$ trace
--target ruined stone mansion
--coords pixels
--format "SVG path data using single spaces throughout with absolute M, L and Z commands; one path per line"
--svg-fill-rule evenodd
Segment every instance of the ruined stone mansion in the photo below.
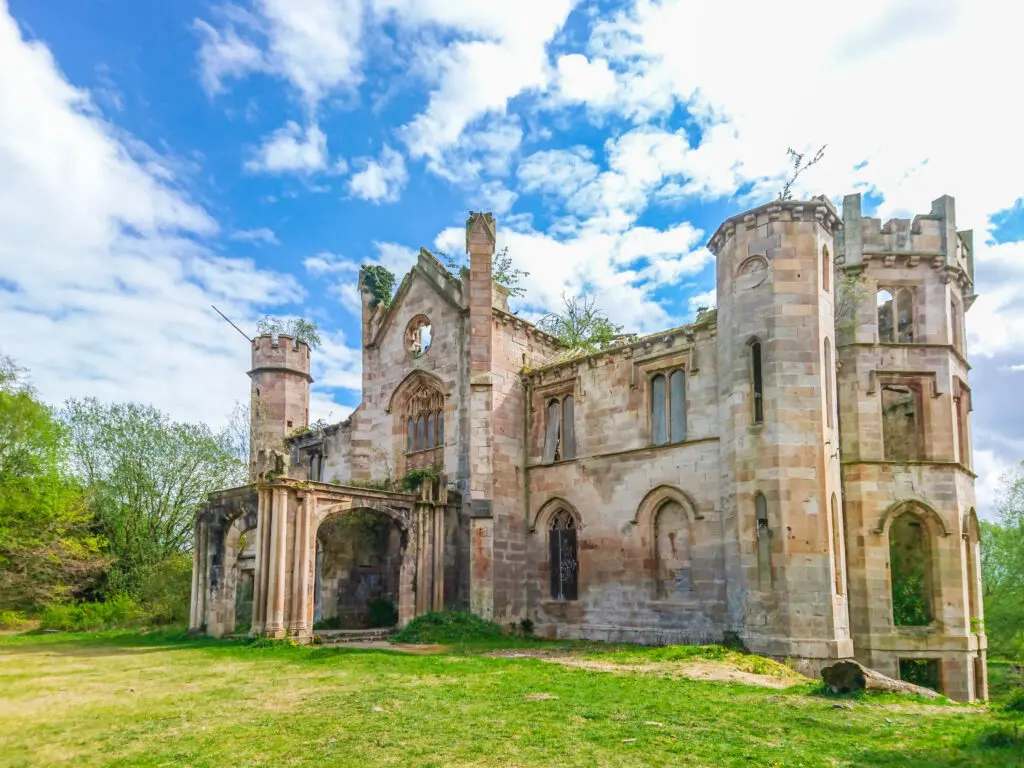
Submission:
M 465 609 L 507 625 L 530 620 L 538 636 L 648 643 L 736 642 L 812 673 L 833 659 L 852 657 L 888 675 L 925 680 L 956 700 L 985 699 L 987 687 L 964 322 L 974 297 L 972 234 L 956 230 L 953 198 L 940 197 L 927 214 L 886 222 L 862 216 L 860 195 L 850 195 L 840 215 L 827 199 L 773 202 L 724 221 L 707 244 L 717 260 L 717 305 L 690 324 L 616 344 L 592 355 L 571 349 L 509 311 L 507 291 L 491 280 L 497 223 L 489 213 L 471 213 L 465 228 L 469 268 L 454 276 L 424 249 L 392 299 L 376 290 L 367 271 L 362 272 L 362 401 L 347 420 L 309 432 L 310 349 L 286 336 L 255 338 L 252 349 L 253 483 L 213 495 L 197 519 L 192 606 L 192 629 L 222 636 L 247 623 L 251 633 L 307 639 L 317 628 L 401 624 L 428 610 Z

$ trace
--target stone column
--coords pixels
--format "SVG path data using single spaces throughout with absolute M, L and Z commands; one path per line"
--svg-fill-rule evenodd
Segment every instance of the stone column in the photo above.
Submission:
M 266 622 L 266 591 L 267 559 L 264 545 L 267 538 L 269 522 L 269 491 L 261 488 L 258 492 L 258 509 L 257 518 L 255 568 L 254 573 L 253 614 L 250 634 L 254 636 L 261 634 L 264 630 Z
M 444 507 L 435 507 L 433 511 L 434 527 L 434 536 L 433 555 L 434 559 L 433 580 L 434 595 L 432 611 L 442 611 L 444 606 Z
M 308 636 L 309 628 L 307 612 L 308 598 L 309 549 L 308 544 L 308 533 L 310 526 L 310 513 L 313 502 L 312 494 L 306 493 L 297 509 L 294 530 L 293 566 L 290 596 L 290 619 L 289 634 L 301 638 Z
M 287 493 L 285 489 L 274 488 L 270 492 L 272 496 L 272 512 L 270 518 L 270 549 L 268 563 L 267 611 L 265 632 L 268 637 L 281 637 L 284 633 L 284 605 L 286 545 Z
M 193 566 L 191 586 L 189 632 L 196 632 L 200 629 L 199 612 L 200 559 L 200 525 L 198 516 L 194 524 L 193 543 Z

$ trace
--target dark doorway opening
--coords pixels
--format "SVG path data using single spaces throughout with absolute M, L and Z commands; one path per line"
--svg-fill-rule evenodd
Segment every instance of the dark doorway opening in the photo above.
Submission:
M 899 675 L 901 680 L 940 692 L 939 659 L 911 659 L 899 659 Z

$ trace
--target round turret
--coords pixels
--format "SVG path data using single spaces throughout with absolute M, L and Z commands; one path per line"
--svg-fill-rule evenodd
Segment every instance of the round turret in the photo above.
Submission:
M 250 441 L 250 472 L 253 478 L 260 455 L 269 457 L 272 450 L 283 451 L 283 439 L 298 429 L 308 427 L 310 387 L 313 380 L 310 374 L 310 349 L 308 344 L 281 333 L 277 338 L 270 335 L 257 336 L 252 342 L 252 368 L 248 373 L 252 383 Z

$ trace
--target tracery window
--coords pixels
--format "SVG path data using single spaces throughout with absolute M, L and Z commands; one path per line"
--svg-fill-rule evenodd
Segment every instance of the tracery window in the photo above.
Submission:
M 444 446 L 444 429 L 443 396 L 436 387 L 424 385 L 414 392 L 408 400 L 406 429 L 407 435 L 406 452 L 411 453 L 433 449 Z
M 687 433 L 686 428 L 686 386 L 685 373 L 681 368 L 667 373 L 660 373 L 651 378 L 651 424 L 652 444 L 659 445 L 685 441 Z
M 909 288 L 903 288 L 895 289 L 883 288 L 877 291 L 876 297 L 878 320 L 878 343 L 913 343 L 915 340 L 913 291 Z
M 578 593 L 578 544 L 576 523 L 571 513 L 566 510 L 559 510 L 552 518 L 549 533 L 550 594 L 553 600 L 576 600 Z

